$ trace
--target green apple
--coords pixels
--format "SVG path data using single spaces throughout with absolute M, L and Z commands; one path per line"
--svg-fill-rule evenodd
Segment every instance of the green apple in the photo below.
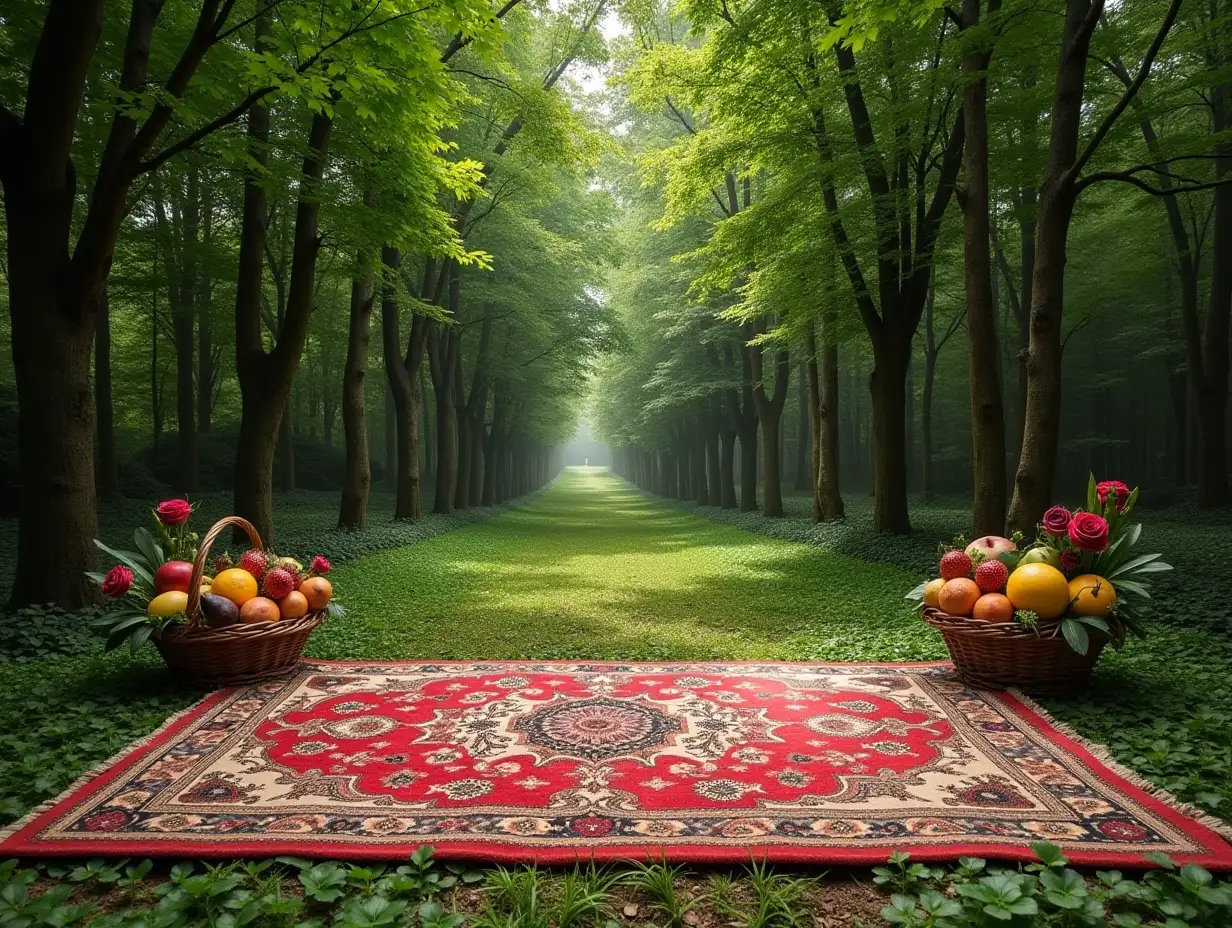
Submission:
M 1019 566 L 1031 563 L 1044 563 L 1057 569 L 1060 565 L 1060 554 L 1056 549 L 1045 546 L 1031 548 L 1025 552 L 1019 561 Z

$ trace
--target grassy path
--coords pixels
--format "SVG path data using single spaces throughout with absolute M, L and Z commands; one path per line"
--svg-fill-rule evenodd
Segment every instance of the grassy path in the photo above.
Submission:
M 546 493 L 523 510 L 419 544 L 375 555 L 336 571 L 335 584 L 351 613 L 347 621 L 328 626 L 313 641 L 312 654 L 332 658 L 416 658 L 783 659 L 788 660 L 925 659 L 945 656 L 939 639 L 910 614 L 902 593 L 916 582 L 905 572 L 741 531 L 654 503 L 598 469 L 571 469 Z

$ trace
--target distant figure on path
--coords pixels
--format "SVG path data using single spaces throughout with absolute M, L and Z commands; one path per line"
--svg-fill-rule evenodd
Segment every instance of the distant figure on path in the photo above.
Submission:
M 584 466 L 589 466 L 589 461 L 588 457 L 584 459 Z

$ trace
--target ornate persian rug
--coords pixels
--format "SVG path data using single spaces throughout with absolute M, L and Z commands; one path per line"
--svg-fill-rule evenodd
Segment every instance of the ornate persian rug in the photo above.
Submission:
M 1200 818 L 1106 759 L 1020 696 L 974 691 L 951 678 L 949 664 L 871 665 L 520 663 L 316 663 L 278 681 L 214 693 L 11 829 L 0 845 L 0 855 L 269 856 L 277 854 L 364 858 L 404 858 L 416 844 L 433 844 L 441 856 L 515 862 L 659 857 L 698 862 L 746 862 L 753 856 L 791 863 L 856 864 L 883 860 L 896 848 L 928 861 L 969 855 L 1026 860 L 1032 841 L 1053 841 L 1077 864 L 1133 867 L 1153 851 L 1220 869 L 1232 869 L 1232 850 L 1213 820 Z

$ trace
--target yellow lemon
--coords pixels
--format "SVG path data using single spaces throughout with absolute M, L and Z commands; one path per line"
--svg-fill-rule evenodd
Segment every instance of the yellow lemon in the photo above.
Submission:
M 182 591 L 172 590 L 163 593 L 153 598 L 147 608 L 147 615 L 154 617 L 166 618 L 172 616 L 185 613 L 187 608 L 188 600 L 188 594 Z

